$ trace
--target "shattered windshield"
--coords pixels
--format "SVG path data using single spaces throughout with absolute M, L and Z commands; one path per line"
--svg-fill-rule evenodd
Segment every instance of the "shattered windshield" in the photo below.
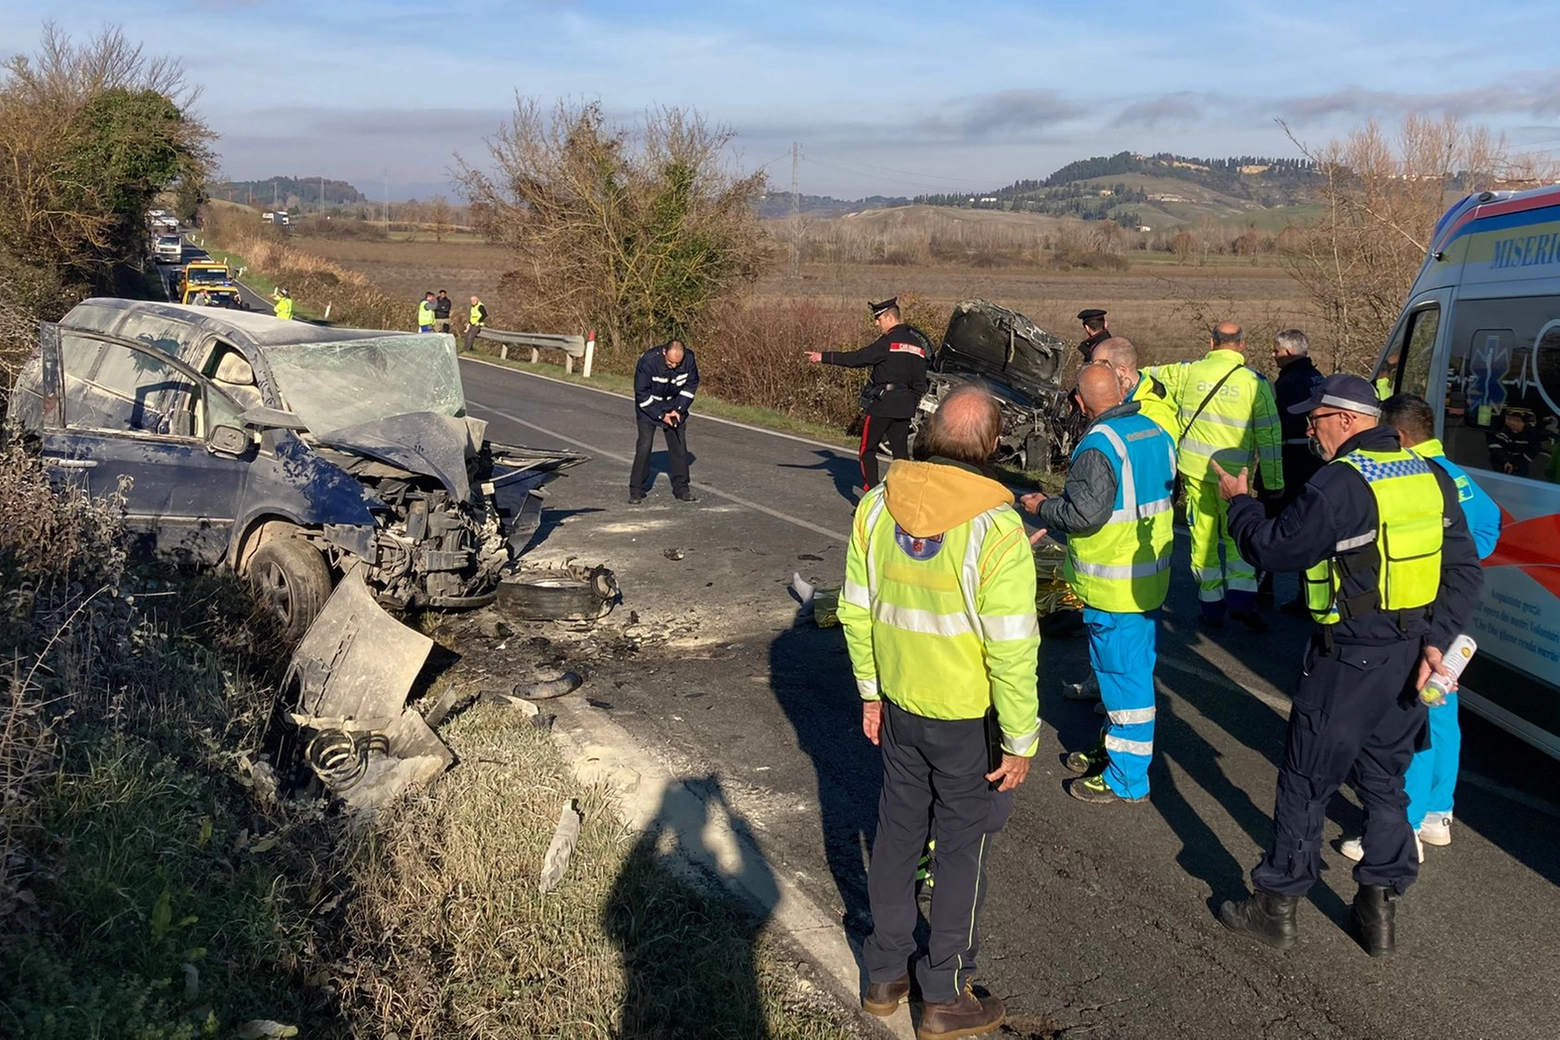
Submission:
M 421 334 L 378 337 L 337 343 L 310 343 L 267 347 L 266 357 L 284 406 L 298 416 L 314 434 L 320 434 L 410 412 L 429 412 L 454 417 L 465 415 L 465 399 L 452 336 L 438 334 Z

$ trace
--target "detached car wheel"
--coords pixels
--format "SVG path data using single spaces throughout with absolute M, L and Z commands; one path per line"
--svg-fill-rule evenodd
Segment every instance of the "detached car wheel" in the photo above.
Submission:
M 323 555 L 302 539 L 284 537 L 267 540 L 255 550 L 248 564 L 247 577 L 259 603 L 278 617 L 285 637 L 290 641 L 301 639 L 330 596 L 332 587 L 331 573 Z

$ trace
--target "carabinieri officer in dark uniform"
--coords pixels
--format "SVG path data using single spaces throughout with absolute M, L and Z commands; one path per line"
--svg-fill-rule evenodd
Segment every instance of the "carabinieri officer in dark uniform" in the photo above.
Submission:
M 1471 616 L 1482 586 L 1482 569 L 1451 476 L 1401 447 L 1395 428 L 1379 425 L 1380 407 L 1371 383 L 1357 376 L 1336 373 L 1290 412 L 1307 414 L 1309 431 L 1327 462 L 1308 482 L 1299 498 L 1274 519 L 1265 519 L 1263 504 L 1248 495 L 1247 470 L 1233 477 L 1214 464 L 1229 508 L 1228 527 L 1243 558 L 1265 571 L 1302 571 L 1307 605 L 1317 626 L 1305 654 L 1288 726 L 1284 759 L 1278 775 L 1272 847 L 1251 874 L 1255 894 L 1248 900 L 1223 903 L 1218 916 L 1227 927 L 1281 949 L 1295 943 L 1297 902 L 1318 879 L 1324 814 L 1339 785 L 1347 779 L 1364 804 L 1363 858 L 1354 869 L 1353 930 L 1367 952 L 1376 957 L 1393 951 L 1395 902 L 1418 877 L 1416 838 L 1407 818 L 1404 776 L 1413 754 L 1429 745 L 1426 710 L 1418 695 L 1433 669 L 1446 675 L 1440 657 Z
M 859 456 L 865 491 L 878 484 L 877 444 L 886 437 L 893 459 L 909 459 L 908 442 L 910 420 L 927 385 L 927 366 L 933 350 L 925 333 L 901 321 L 896 297 L 880 303 L 868 303 L 881 336 L 867 347 L 851 352 L 829 351 L 807 351 L 808 361 L 847 367 L 873 367 L 869 380 L 861 393 L 860 403 L 865 413 Z
M 1087 337 L 1079 345 L 1083 363 L 1087 364 L 1093 362 L 1093 351 L 1095 347 L 1112 336 L 1106 319 L 1107 311 L 1095 308 L 1080 310 L 1077 317 L 1082 324 Z

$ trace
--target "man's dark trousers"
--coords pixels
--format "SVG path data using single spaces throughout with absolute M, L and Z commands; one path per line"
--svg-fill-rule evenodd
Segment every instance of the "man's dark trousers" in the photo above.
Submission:
M 978 915 L 985 896 L 984 864 L 994 837 L 1004 826 L 1012 804 L 1012 792 L 995 792 L 984 776 L 992 767 L 986 720 L 933 720 L 910 713 L 885 700 L 880 731 L 880 746 L 884 768 L 878 820 L 868 876 L 869 899 L 875 928 L 862 951 L 870 982 L 888 982 L 901 978 L 915 949 L 913 933 L 916 924 L 915 873 L 928 838 L 928 817 L 936 842 L 928 953 L 917 962 L 917 976 L 925 1002 L 947 1002 L 956 999 L 975 969 L 979 943 Z
M 886 438 L 891 456 L 895 459 L 909 459 L 908 438 L 911 420 L 869 415 L 864 416 L 862 437 L 859 454 L 865 489 L 869 490 L 879 482 L 878 444 Z
M 1404 776 L 1414 752 L 1427 746 L 1427 715 L 1412 686 L 1422 641 L 1412 638 L 1380 647 L 1340 644 L 1327 653 L 1316 635 L 1307 650 L 1288 726 L 1285 757 L 1278 776 L 1272 849 L 1251 873 L 1254 886 L 1281 895 L 1303 896 L 1318 878 L 1324 813 L 1341 783 L 1348 781 L 1364 805 L 1363 859 L 1353 871 L 1358 884 L 1388 886 L 1400 894 L 1417 879 L 1418 863 L 1414 833 L 1407 820 Z
M 637 439 L 629 486 L 631 495 L 647 494 L 652 477 L 649 472 L 649 462 L 655 435 L 658 430 L 664 433 L 667 446 L 672 488 L 675 495 L 680 496 L 687 493 L 689 486 L 689 468 L 686 449 L 685 426 L 679 425 L 674 427 L 639 416 L 637 420 Z

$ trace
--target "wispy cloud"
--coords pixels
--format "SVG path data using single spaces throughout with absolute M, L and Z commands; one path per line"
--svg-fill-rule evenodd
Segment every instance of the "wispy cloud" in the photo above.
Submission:
M 1083 116 L 1085 111 L 1081 105 L 1055 91 L 1025 89 L 1001 91 L 978 97 L 950 102 L 947 107 L 955 110 L 952 115 L 923 118 L 915 122 L 915 128 L 931 137 L 981 141 L 1000 136 L 1025 138 L 1039 131 L 1049 130 Z
M 1360 118 L 1403 115 L 1408 112 L 1444 113 L 1462 118 L 1514 115 L 1548 118 L 1560 114 L 1560 73 L 1523 74 L 1500 82 L 1456 91 L 1412 93 L 1378 90 L 1352 85 L 1330 92 L 1281 100 L 1277 105 L 1277 114 L 1296 123 L 1314 122 L 1342 116 Z

